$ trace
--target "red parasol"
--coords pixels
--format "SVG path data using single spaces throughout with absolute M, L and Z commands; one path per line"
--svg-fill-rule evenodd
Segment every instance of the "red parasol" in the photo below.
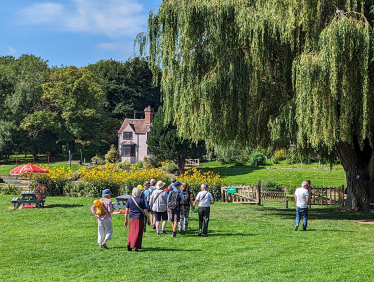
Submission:
M 38 173 L 40 174 L 45 173 L 49 173 L 49 171 L 48 170 L 41 167 L 30 164 L 25 165 L 19 166 L 9 172 L 10 175 L 18 175 L 26 173 Z

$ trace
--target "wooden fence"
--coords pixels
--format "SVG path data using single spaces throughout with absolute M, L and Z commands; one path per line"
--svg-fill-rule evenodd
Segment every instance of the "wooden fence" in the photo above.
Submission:
M 258 185 L 246 186 L 235 186 L 236 188 L 236 193 L 227 193 L 227 186 L 222 186 L 221 189 L 221 202 L 228 202 L 246 204 L 260 204 L 261 202 L 261 182 L 258 182 Z
M 286 192 L 268 191 L 261 191 L 261 201 L 279 202 L 283 202 L 285 203 L 285 207 L 288 208 L 288 199 L 287 194 Z
M 235 186 L 237 192 L 233 193 L 228 193 L 228 186 L 221 186 L 221 202 L 226 202 L 246 204 L 257 204 L 261 205 L 263 201 L 280 202 L 284 202 L 287 209 L 288 207 L 289 196 L 287 196 L 287 192 L 265 191 L 261 191 L 261 181 L 259 181 L 257 185 L 245 186 Z M 310 196 L 311 205 L 340 205 L 344 207 L 345 195 L 344 190 L 344 186 L 340 187 L 334 187 L 330 188 L 316 187 L 310 188 L 309 194 Z
M 344 185 L 341 187 L 333 187 L 329 188 L 317 187 L 310 188 L 309 194 L 310 194 L 311 205 L 340 205 L 344 207 L 345 196 L 344 189 Z

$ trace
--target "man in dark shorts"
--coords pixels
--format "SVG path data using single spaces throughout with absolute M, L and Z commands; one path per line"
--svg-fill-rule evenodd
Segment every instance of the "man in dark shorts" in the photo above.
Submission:
M 167 200 L 168 200 L 168 211 L 169 219 L 172 223 L 172 228 L 173 232 L 171 237 L 176 237 L 176 231 L 178 224 L 179 223 L 181 214 L 183 214 L 184 207 L 183 196 L 179 189 L 180 189 L 181 183 L 177 181 L 173 184 L 173 188 L 171 192 L 170 190 Z
M 149 204 L 153 211 L 155 216 L 155 226 L 158 236 L 160 233 L 160 223 L 161 219 L 163 220 L 162 225 L 161 234 L 166 234 L 165 229 L 166 224 L 168 219 L 167 210 L 167 193 L 162 189 L 165 184 L 164 182 L 160 181 L 158 181 L 156 185 L 156 189 L 151 195 Z

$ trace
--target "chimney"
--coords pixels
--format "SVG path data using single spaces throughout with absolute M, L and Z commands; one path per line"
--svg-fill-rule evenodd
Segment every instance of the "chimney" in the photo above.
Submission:
M 152 121 L 154 117 L 154 110 L 149 104 L 148 107 L 144 109 L 145 117 L 145 124 L 151 124 Z

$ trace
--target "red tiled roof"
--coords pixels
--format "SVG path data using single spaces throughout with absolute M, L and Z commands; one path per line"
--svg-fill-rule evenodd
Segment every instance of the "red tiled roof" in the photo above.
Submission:
M 123 123 L 121 127 L 118 132 L 118 133 L 122 133 L 127 126 L 130 125 L 136 134 L 140 134 L 145 133 L 147 132 L 150 126 L 150 124 L 145 124 L 145 119 L 128 119 L 126 118 Z

